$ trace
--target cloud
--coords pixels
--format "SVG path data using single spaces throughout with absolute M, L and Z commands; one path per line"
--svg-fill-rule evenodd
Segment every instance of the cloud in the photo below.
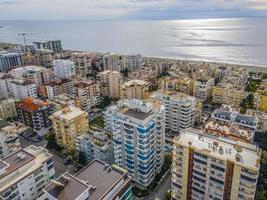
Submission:
M 267 0 L 0 0 L 0 19 L 114 19 L 137 18 L 173 18 L 180 17 L 183 13 L 185 16 L 192 14 L 200 17 L 204 14 L 214 16 L 219 14 L 223 16 L 238 15 L 241 13 L 245 13 L 251 15 L 263 15 L 267 16 Z

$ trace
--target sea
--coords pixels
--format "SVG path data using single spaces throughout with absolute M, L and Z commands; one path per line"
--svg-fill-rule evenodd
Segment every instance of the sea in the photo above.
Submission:
M 23 43 L 23 38 L 18 33 L 26 33 L 26 39 L 28 44 L 38 40 L 61 39 L 64 49 L 78 50 L 98 52 L 112 52 L 122 54 L 141 54 L 145 56 L 150 56 L 172 58 L 187 60 L 218 62 L 260 66 L 267 67 L 267 18 L 259 18 L 232 18 L 210 19 L 162 20 L 124 20 L 116 21 L 112 20 L 98 21 L 81 20 L 77 21 L 66 20 L 62 21 L 0 21 L 0 42 Z

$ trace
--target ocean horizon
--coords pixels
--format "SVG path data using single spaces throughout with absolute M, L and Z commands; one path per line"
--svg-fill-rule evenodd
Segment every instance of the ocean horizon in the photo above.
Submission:
M 168 20 L 68 20 L 33 20 L 29 21 L 25 20 L 0 20 L 0 42 L 23 43 L 23 38 L 17 34 L 25 31 L 28 45 L 37 40 L 61 39 L 64 49 L 101 52 L 112 52 L 122 54 L 141 54 L 145 56 L 149 56 L 199 61 L 218 62 L 267 67 L 267 18 L 263 17 L 257 17 L 253 18 L 228 18 L 206 19 L 190 19 Z

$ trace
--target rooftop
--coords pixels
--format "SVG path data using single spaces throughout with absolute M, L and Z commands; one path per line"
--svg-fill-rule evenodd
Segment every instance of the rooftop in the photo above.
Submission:
M 120 113 L 125 115 L 129 117 L 135 118 L 140 120 L 144 120 L 151 115 L 151 112 L 147 113 L 139 111 L 133 110 L 135 109 L 127 108 L 122 108 L 124 109 L 120 110 Z
M 5 190 L 20 180 L 24 178 L 35 171 L 41 167 L 43 163 L 52 158 L 52 155 L 45 149 L 41 147 L 37 147 L 32 145 L 24 149 L 18 151 L 9 155 L 1 160 L 1 162 L 5 162 L 8 166 L 4 172 L 0 177 L 0 192 Z M 3 170 L 4 165 L 0 165 L 0 170 Z M 8 174 L 8 178 L 2 178 L 7 176 Z
M 73 200 L 79 196 L 84 192 L 89 191 L 88 200 L 98 200 L 104 198 L 111 190 L 116 188 L 116 192 L 123 188 L 124 185 L 128 183 L 131 179 L 126 175 L 126 171 L 118 167 L 114 166 L 109 166 L 101 161 L 95 160 L 85 167 L 79 172 L 74 176 L 66 174 L 62 176 L 54 182 L 53 182 L 45 188 L 45 191 L 57 199 Z M 67 176 L 67 181 L 63 181 L 65 175 L 65 180 Z M 56 183 L 57 182 L 61 183 L 61 185 Z M 123 182 L 120 181 L 123 180 Z
M 58 118 L 64 119 L 67 120 L 71 120 L 82 115 L 86 114 L 87 113 L 78 108 L 73 106 L 68 106 L 70 107 L 67 107 L 63 109 L 52 114 L 54 116 Z
M 222 160 L 229 160 L 239 165 L 248 167 L 257 170 L 259 169 L 261 150 L 257 146 L 247 143 L 239 141 L 234 141 L 229 139 L 208 135 L 204 135 L 200 130 L 194 129 L 185 129 L 179 136 L 175 138 L 174 142 L 184 146 L 190 147 L 205 154 L 218 158 Z
M 25 98 L 27 99 L 23 99 L 17 106 L 17 108 L 31 112 L 33 112 L 39 109 L 40 108 L 50 105 L 49 104 L 48 102 L 37 99 L 29 98 Z

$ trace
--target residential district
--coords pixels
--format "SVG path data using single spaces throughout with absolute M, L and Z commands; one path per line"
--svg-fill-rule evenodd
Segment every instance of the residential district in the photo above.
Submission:
M 0 199 L 5 200 L 127 200 L 131 199 L 182 200 L 240 200 L 267 199 L 267 68 L 248 66 L 239 66 L 230 64 L 184 61 L 172 59 L 145 57 L 136 54 L 128 55 L 63 50 L 61 40 L 35 41 L 32 45 L 6 45 L 0 52 Z

